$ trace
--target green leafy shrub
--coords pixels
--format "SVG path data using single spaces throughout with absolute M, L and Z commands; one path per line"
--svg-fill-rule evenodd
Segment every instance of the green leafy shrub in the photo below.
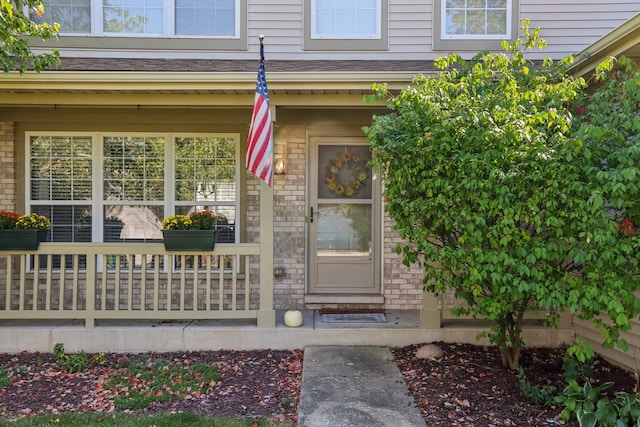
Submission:
M 103 353 L 97 354 L 89 358 L 85 351 L 69 355 L 64 352 L 64 345 L 61 343 L 57 343 L 54 347 L 53 352 L 57 360 L 57 365 L 61 368 L 71 373 L 86 371 L 88 368 L 97 364 L 101 364 L 106 361 L 106 357 Z
M 520 365 L 518 374 L 521 391 L 528 401 L 536 405 L 543 406 L 549 406 L 553 404 L 557 395 L 558 389 L 554 385 L 548 384 L 543 386 L 531 383 L 528 379 L 523 368 Z
M 569 385 L 564 389 L 562 394 L 556 398 L 555 402 L 565 406 L 560 416 L 565 422 L 573 418 L 577 419 L 581 427 L 592 427 L 597 426 L 610 427 L 640 426 L 640 401 L 637 393 L 617 392 L 611 399 L 604 391 L 614 383 L 607 382 L 594 387 L 588 382 L 581 386 L 575 381 L 570 381 Z
M 11 377 L 10 373 L 6 369 L 2 369 L 1 371 L 0 369 L 0 388 L 8 387 L 11 383 Z
M 528 50 L 545 46 L 537 28 L 531 31 L 524 20 L 521 39 L 505 45 L 506 53 L 481 53 L 468 61 L 456 54 L 435 60 L 439 76 L 418 76 L 409 88 L 393 93 L 383 84 L 374 85 L 372 98 L 388 99 L 388 113 L 374 117 L 372 125 L 364 129 L 372 145 L 372 162 L 384 179 L 385 208 L 403 242 L 396 249 L 406 266 L 415 265 L 424 269 L 425 291 L 436 293 L 452 293 L 461 302 L 454 313 L 486 320 L 491 329 L 485 334 L 499 349 L 504 367 L 517 367 L 524 345 L 522 334 L 525 313 L 545 310 L 547 325 L 556 327 L 562 311 L 594 324 L 601 333 L 604 347 L 628 348 L 620 332 L 630 329 L 630 321 L 640 313 L 640 301 L 635 294 L 640 274 L 640 234 L 634 231 L 640 220 L 640 75 L 621 59 L 617 67 L 601 67 L 601 85 L 590 95 L 584 89 L 585 80 L 572 78 L 565 70 L 574 59 L 570 58 L 557 62 L 545 58 L 538 66 L 524 56 Z M 577 358 L 584 360 L 587 347 L 577 347 Z
M 585 380 L 592 377 L 594 373 L 593 368 L 593 364 L 594 360 L 593 357 L 589 357 L 582 361 L 578 360 L 578 358 L 571 354 L 567 354 L 564 361 L 562 369 L 564 383 L 568 384 L 572 381 Z
M 552 384 L 541 385 L 532 383 L 527 377 L 524 369 L 520 366 L 518 369 L 518 374 L 520 389 L 523 395 L 527 400 L 536 405 L 543 406 L 550 406 L 555 403 L 559 392 L 558 387 Z M 593 373 L 592 365 L 593 361 L 592 357 L 585 362 L 580 362 L 576 357 L 569 353 L 566 354 L 562 367 L 562 375 L 564 386 L 568 385 L 571 380 L 576 381 L 591 376 Z
M 119 365 L 122 366 L 113 372 L 106 386 L 116 391 L 119 395 L 114 399 L 115 407 L 124 410 L 131 410 L 144 408 L 153 402 L 167 402 L 184 399 L 188 395 L 199 395 L 207 392 L 209 388 L 214 386 L 221 376 L 215 366 L 203 364 L 196 364 L 191 366 L 173 365 L 161 359 L 149 358 L 141 361 L 129 360 Z

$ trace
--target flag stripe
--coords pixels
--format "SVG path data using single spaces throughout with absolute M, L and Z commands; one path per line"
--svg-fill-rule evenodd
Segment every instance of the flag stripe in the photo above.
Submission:
M 261 43 L 260 58 L 260 64 L 259 68 L 251 122 L 247 144 L 247 153 L 246 166 L 248 170 L 266 183 L 271 187 L 273 175 L 273 161 L 272 148 L 273 142 L 271 114 L 265 73 L 264 60 L 264 51 Z
M 249 170 L 265 182 L 270 175 L 271 157 L 270 146 L 272 137 L 271 132 L 271 122 L 269 109 L 263 99 L 256 100 L 258 113 L 254 117 L 253 126 L 249 146 Z M 266 111 L 260 111 L 266 106 Z

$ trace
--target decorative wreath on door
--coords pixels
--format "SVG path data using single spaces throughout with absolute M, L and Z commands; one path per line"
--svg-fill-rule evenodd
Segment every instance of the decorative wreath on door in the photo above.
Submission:
M 328 164 L 325 171 L 325 181 L 330 192 L 340 197 L 351 197 L 357 194 L 366 184 L 369 177 L 369 173 L 366 162 L 349 152 L 341 152 L 333 159 L 329 160 Z

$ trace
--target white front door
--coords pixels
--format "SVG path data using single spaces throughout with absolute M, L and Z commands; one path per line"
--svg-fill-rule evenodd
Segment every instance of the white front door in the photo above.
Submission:
M 328 293 L 371 294 L 380 292 L 379 265 L 380 240 L 379 187 L 368 164 L 370 157 L 369 145 L 365 140 L 358 138 L 311 139 L 310 156 L 310 201 L 308 209 L 309 227 L 309 293 L 318 294 Z

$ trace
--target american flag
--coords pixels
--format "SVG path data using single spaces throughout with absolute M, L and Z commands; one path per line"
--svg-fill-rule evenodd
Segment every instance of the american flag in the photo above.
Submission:
M 272 121 L 271 116 L 269 99 L 266 81 L 264 61 L 264 48 L 261 37 L 260 50 L 260 64 L 258 74 L 252 118 L 249 132 L 248 141 L 246 165 L 247 169 L 270 186 L 272 186 L 273 168 L 273 152 L 272 148 L 273 142 Z

